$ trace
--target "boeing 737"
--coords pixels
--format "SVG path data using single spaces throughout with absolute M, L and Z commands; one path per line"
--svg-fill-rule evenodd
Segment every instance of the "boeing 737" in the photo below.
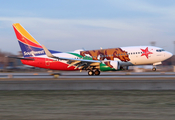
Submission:
M 77 70 L 84 70 L 88 71 L 88 75 L 100 75 L 101 70 L 102 71 L 116 71 L 124 69 L 122 68 L 127 68 L 128 66 L 139 65 L 143 65 L 152 64 L 153 66 L 153 71 L 156 71 L 156 65 L 160 64 L 165 60 L 171 57 L 172 55 L 171 53 L 161 48 L 152 46 L 137 46 L 127 47 L 111 48 L 107 49 L 89 50 L 76 50 L 72 52 L 62 52 L 53 50 L 49 50 L 43 45 L 39 44 L 19 23 L 14 23 L 13 26 L 14 30 L 20 46 L 23 56 L 24 57 L 20 58 L 22 63 L 28 65 L 36 67 L 54 70 L 72 71 Z

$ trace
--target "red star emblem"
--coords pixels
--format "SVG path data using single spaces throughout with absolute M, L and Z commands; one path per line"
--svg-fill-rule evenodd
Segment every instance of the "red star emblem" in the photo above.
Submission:
M 145 49 L 141 49 L 143 53 L 142 54 L 141 56 L 144 56 L 144 54 L 147 58 L 148 60 L 148 55 L 150 54 L 154 54 L 152 52 L 148 51 L 148 47 L 144 50 Z

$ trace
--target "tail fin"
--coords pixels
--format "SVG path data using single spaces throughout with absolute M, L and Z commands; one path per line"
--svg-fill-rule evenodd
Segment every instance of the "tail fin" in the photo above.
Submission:
M 27 31 L 18 23 L 14 23 L 16 24 L 13 24 L 13 27 L 17 38 L 22 51 L 24 57 L 32 57 L 40 55 L 45 55 L 44 49 L 42 47 Z
M 17 38 L 22 51 L 24 57 L 32 57 L 42 55 L 46 55 L 44 50 L 42 46 L 26 31 L 19 23 L 15 23 L 14 25 L 13 23 L 13 27 Z M 52 50 L 48 50 L 53 54 L 56 53 L 60 53 L 60 52 Z

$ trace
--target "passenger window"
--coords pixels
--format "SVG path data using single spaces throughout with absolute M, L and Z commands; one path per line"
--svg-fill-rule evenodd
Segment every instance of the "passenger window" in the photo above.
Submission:
M 156 52 L 161 52 L 166 50 L 163 49 L 158 49 L 160 50 L 156 50 Z

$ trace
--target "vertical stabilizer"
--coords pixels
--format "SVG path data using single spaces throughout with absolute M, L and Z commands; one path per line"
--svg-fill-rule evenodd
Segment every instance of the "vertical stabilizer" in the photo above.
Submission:
M 15 23 L 14 25 L 13 23 L 13 27 L 17 38 L 22 51 L 24 57 L 32 57 L 40 55 L 44 55 L 45 53 L 41 45 L 27 32 L 19 23 Z
M 24 57 L 33 57 L 42 55 L 46 55 L 44 50 L 42 46 L 26 31 L 19 23 L 15 23 L 14 25 L 13 23 L 13 27 L 17 38 L 22 52 Z M 60 53 L 60 52 L 52 50 L 48 50 L 53 54 L 56 53 Z

